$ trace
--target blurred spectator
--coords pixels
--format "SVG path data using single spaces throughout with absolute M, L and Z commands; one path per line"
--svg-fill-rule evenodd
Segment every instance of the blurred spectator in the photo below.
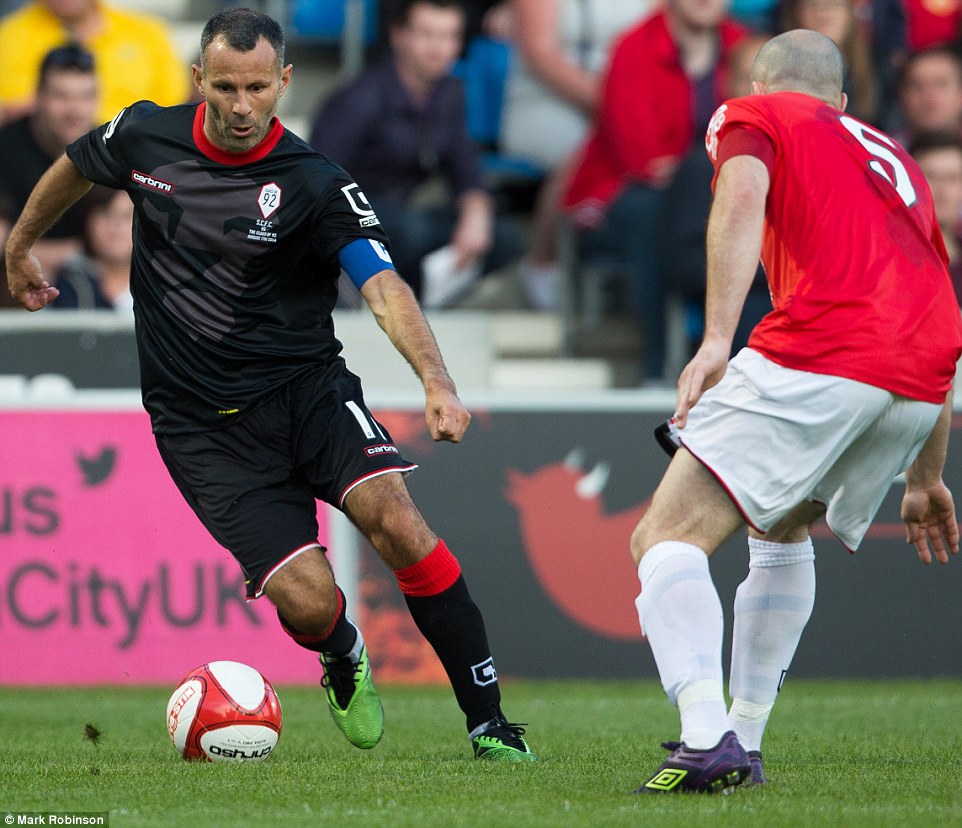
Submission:
M 670 274 L 672 290 L 703 306 L 705 300 L 707 263 L 706 240 L 708 218 L 711 206 L 714 169 L 702 141 L 696 140 L 680 165 L 666 191 L 662 216 L 663 228 L 660 235 L 664 243 L 663 261 L 666 274 Z M 769 36 L 750 35 L 733 46 L 728 57 L 724 98 L 733 98 L 752 94 L 750 70 L 755 57 Z M 772 309 L 769 290 L 761 265 L 746 299 L 732 345 L 732 356 L 747 344 L 749 334 L 762 317 Z
M 613 39 L 645 16 L 654 4 L 654 0 L 509 0 L 514 17 L 514 38 L 518 50 L 507 80 L 499 148 L 509 156 L 524 158 L 548 173 L 537 199 L 529 249 L 521 268 L 521 278 L 530 304 L 537 309 L 554 309 L 559 301 L 559 277 L 556 255 L 560 195 L 572 156 L 585 137 L 601 93 L 601 77 Z
M 67 145 L 94 127 L 98 100 L 94 61 L 90 53 L 74 43 L 52 49 L 41 62 L 35 106 L 31 114 L 24 116 L 0 129 L 0 192 L 5 194 L 15 215 L 19 215 L 34 187 L 48 167 L 62 154 Z M 53 274 L 62 262 L 80 249 L 80 203 L 69 209 L 37 245 L 34 251 L 47 273 Z
M 563 201 L 576 225 L 591 231 L 583 241 L 590 248 L 598 247 L 613 252 L 627 271 L 632 292 L 631 306 L 645 339 L 643 370 L 646 381 L 660 382 L 663 378 L 665 351 L 664 301 L 667 289 L 661 238 L 665 194 L 679 165 L 695 144 L 701 143 L 710 118 L 725 96 L 725 65 L 732 47 L 748 33 L 743 27 L 726 18 L 727 0 L 665 0 L 665 8 L 628 32 L 614 48 L 594 126 L 581 154 Z
M 463 271 L 478 267 L 485 273 L 501 267 L 521 252 L 521 230 L 508 218 L 495 215 L 492 198 L 482 186 L 482 172 L 477 154 L 468 133 L 462 82 L 450 74 L 461 48 L 465 14 L 457 0 L 406 0 L 391 28 L 391 52 L 330 98 L 315 117 L 310 142 L 315 148 L 352 172 L 391 239 L 391 255 L 400 275 L 409 282 L 423 301 L 421 262 L 428 253 L 451 245 L 455 270 Z M 439 199 L 438 183 L 444 191 Z
M 845 65 L 845 75 L 843 79 L 843 90 L 848 96 L 847 112 L 864 121 L 875 123 L 879 105 L 879 91 L 873 64 L 873 50 L 870 38 L 857 19 L 853 0 L 784 0 L 782 7 L 782 32 L 800 28 L 815 30 L 835 41 L 843 56 Z
M 16 218 L 11 202 L 4 194 L 0 193 L 0 250 L 3 251 L 8 235 Z M 13 298 L 8 289 L 3 253 L 0 253 L 0 309 L 22 307 Z
M 962 141 L 957 133 L 936 133 L 920 134 L 908 149 L 919 164 L 932 192 L 937 220 L 940 226 L 949 258 L 950 270 L 958 301 L 962 306 Z
M 948 47 L 933 47 L 909 55 L 901 71 L 898 86 L 900 110 L 902 122 L 892 133 L 904 146 L 909 146 L 917 136 L 924 132 L 946 131 L 962 135 L 962 58 Z
M 91 51 L 95 58 L 101 97 L 96 119 L 97 124 L 109 121 L 125 106 L 140 99 L 149 99 L 161 105 L 171 105 L 185 101 L 189 94 L 189 68 L 180 61 L 165 23 L 150 16 L 119 9 L 97 0 L 33 0 L 0 20 L 0 104 L 7 119 L 31 108 L 42 58 L 52 49 L 71 41 L 78 42 Z
M 133 316 L 133 300 L 130 293 L 130 270 L 133 245 L 132 238 L 133 204 L 125 191 L 95 185 L 83 200 L 82 252 L 67 260 L 57 273 L 55 282 L 60 291 L 59 297 L 50 308 L 88 310 L 109 309 Z
M 958 0 L 902 0 L 906 18 L 907 46 L 912 51 L 916 51 L 934 46 L 948 44 L 958 36 L 962 15 L 962 2 Z
M 879 125 L 891 127 L 897 121 L 898 108 L 897 95 L 897 78 L 908 52 L 905 12 L 903 0 L 853 0 L 856 11 L 857 24 L 867 32 L 872 45 L 872 60 L 879 100 L 876 118 Z
M 488 36 L 502 40 L 507 34 L 504 27 L 508 25 L 503 14 L 510 0 L 461 0 L 460 4 L 465 14 L 465 24 L 462 46 L 478 36 Z M 390 48 L 390 33 L 392 25 L 405 4 L 405 0 L 378 0 L 378 40 L 376 47 L 380 53 Z

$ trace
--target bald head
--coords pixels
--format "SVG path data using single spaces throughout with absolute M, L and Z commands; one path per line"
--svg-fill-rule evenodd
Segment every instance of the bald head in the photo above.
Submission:
M 766 92 L 793 91 L 810 95 L 838 107 L 842 98 L 843 59 L 837 46 L 831 39 L 814 31 L 803 29 L 796 29 L 775 37 L 768 41 L 760 50 L 752 66 L 751 80 L 763 86 Z

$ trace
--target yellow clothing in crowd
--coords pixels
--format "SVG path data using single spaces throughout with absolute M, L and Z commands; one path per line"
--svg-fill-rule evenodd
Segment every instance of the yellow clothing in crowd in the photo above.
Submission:
M 154 17 L 101 5 L 103 24 L 99 32 L 83 44 L 94 56 L 100 94 L 99 123 L 108 122 L 124 107 L 138 100 L 147 99 L 164 106 L 185 102 L 189 94 L 189 70 L 178 54 L 165 23 Z M 37 2 L 32 2 L 0 20 L 0 107 L 29 104 L 35 96 L 40 65 L 49 50 L 71 41 L 70 33 L 58 18 Z

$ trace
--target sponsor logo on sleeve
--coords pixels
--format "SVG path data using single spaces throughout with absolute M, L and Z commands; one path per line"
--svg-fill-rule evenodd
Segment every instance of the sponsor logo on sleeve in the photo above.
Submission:
M 341 188 L 351 207 L 354 212 L 361 217 L 359 221 L 360 226 L 365 227 L 377 225 L 380 223 L 371 205 L 357 183 L 352 183 Z
M 376 445 L 365 447 L 364 451 L 369 456 L 376 456 L 386 454 L 399 454 L 399 451 L 397 447 L 391 444 L 380 444 Z
M 168 194 L 172 192 L 174 188 L 173 184 L 164 180 L 155 178 L 148 174 L 135 170 L 131 170 L 131 179 L 140 186 L 159 192 Z

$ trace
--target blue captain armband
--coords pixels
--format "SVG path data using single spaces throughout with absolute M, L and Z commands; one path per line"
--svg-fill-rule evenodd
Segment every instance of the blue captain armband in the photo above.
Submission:
M 354 284 L 359 288 L 370 278 L 377 273 L 386 269 L 395 269 L 393 262 L 385 246 L 380 242 L 370 239 L 354 239 L 339 250 L 339 263 Z

